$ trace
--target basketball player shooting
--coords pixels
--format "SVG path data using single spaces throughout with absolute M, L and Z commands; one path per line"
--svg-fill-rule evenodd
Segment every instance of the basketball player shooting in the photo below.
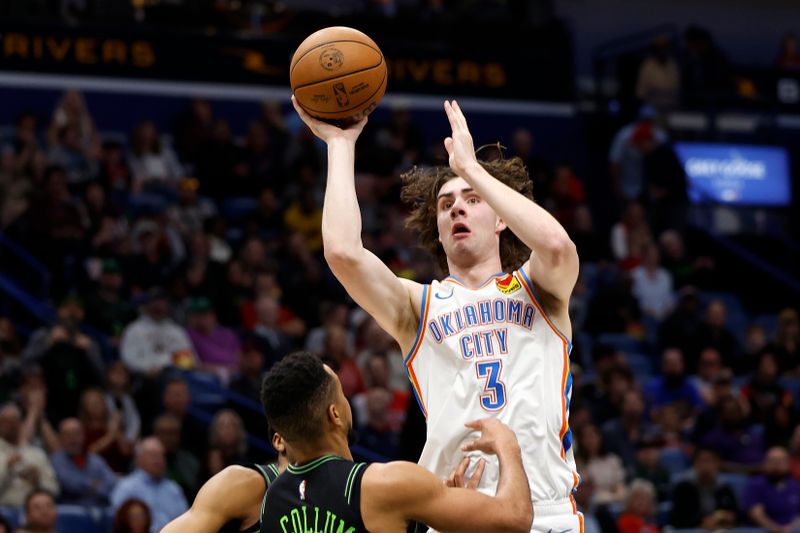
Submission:
M 450 167 L 415 168 L 404 175 L 403 199 L 414 204 L 407 224 L 419 234 L 419 242 L 437 257 L 448 276 L 427 286 L 399 278 L 362 244 L 360 212 L 354 185 L 355 143 L 367 119 L 342 129 L 310 117 L 292 100 L 298 113 L 315 134 L 328 145 L 328 170 L 322 229 L 326 262 L 353 299 L 395 338 L 406 355 L 405 364 L 418 401 L 427 419 L 427 441 L 419 463 L 443 479 L 455 468 L 462 444 L 476 437 L 463 424 L 490 413 L 511 427 L 519 439 L 534 506 L 533 532 L 583 532 L 583 517 L 576 509 L 572 493 L 578 484 L 568 420 L 571 385 L 569 366 L 571 326 L 568 314 L 568 301 L 578 275 L 578 254 L 562 225 L 532 200 L 530 180 L 520 159 L 478 163 L 465 116 L 455 101 L 443 103 L 453 134 L 444 140 Z M 499 477 L 498 462 L 491 456 L 482 456 L 487 462 L 478 490 L 494 495 Z

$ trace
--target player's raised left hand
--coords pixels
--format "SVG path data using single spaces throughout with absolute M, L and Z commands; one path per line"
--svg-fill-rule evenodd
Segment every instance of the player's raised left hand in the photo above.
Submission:
M 478 165 L 473 142 L 465 117 L 457 102 L 444 101 L 444 108 L 452 129 L 452 133 L 450 137 L 445 138 L 444 145 L 449 157 L 449 164 L 451 169 L 459 176 L 464 177 L 465 172 L 471 167 Z
M 336 126 L 315 118 L 308 114 L 297 102 L 293 95 L 291 100 L 294 107 L 299 116 L 315 135 L 327 144 L 336 139 L 342 139 L 354 144 L 366 125 L 368 117 L 364 117 L 345 128 L 340 128 Z

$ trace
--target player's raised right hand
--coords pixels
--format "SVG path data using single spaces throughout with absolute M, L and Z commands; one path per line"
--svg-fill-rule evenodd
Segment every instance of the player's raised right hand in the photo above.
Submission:
M 494 418 L 486 418 L 467 423 L 465 426 L 481 433 L 479 438 L 466 443 L 462 446 L 462 450 L 466 452 L 471 451 L 479 451 L 490 454 L 498 454 L 506 451 L 519 450 L 519 445 L 515 433 L 505 424 Z
M 292 103 L 299 116 L 315 135 L 327 144 L 336 139 L 340 139 L 348 141 L 354 144 L 367 122 L 367 117 L 365 116 L 358 121 L 343 129 L 336 126 L 312 117 L 299 106 L 294 96 L 291 96 Z

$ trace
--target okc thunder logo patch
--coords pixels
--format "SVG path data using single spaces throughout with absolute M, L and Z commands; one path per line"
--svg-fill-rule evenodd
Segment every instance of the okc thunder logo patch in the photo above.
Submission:
M 509 274 L 509 275 L 502 279 L 496 280 L 496 285 L 499 291 L 504 294 L 511 294 L 522 288 L 519 282 L 513 275 Z

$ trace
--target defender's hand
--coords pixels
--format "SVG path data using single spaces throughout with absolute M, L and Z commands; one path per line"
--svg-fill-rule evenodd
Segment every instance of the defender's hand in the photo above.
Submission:
M 446 487 L 457 488 L 464 488 L 476 490 L 482 478 L 486 463 L 484 459 L 479 459 L 476 467 L 471 476 L 467 477 L 466 472 L 471 462 L 470 457 L 465 457 L 444 483 Z
M 467 443 L 462 446 L 462 451 L 481 451 L 488 454 L 498 454 L 504 451 L 508 452 L 520 449 L 515 433 L 508 426 L 496 419 L 492 418 L 487 418 L 467 423 L 465 426 L 481 433 L 479 438 Z

